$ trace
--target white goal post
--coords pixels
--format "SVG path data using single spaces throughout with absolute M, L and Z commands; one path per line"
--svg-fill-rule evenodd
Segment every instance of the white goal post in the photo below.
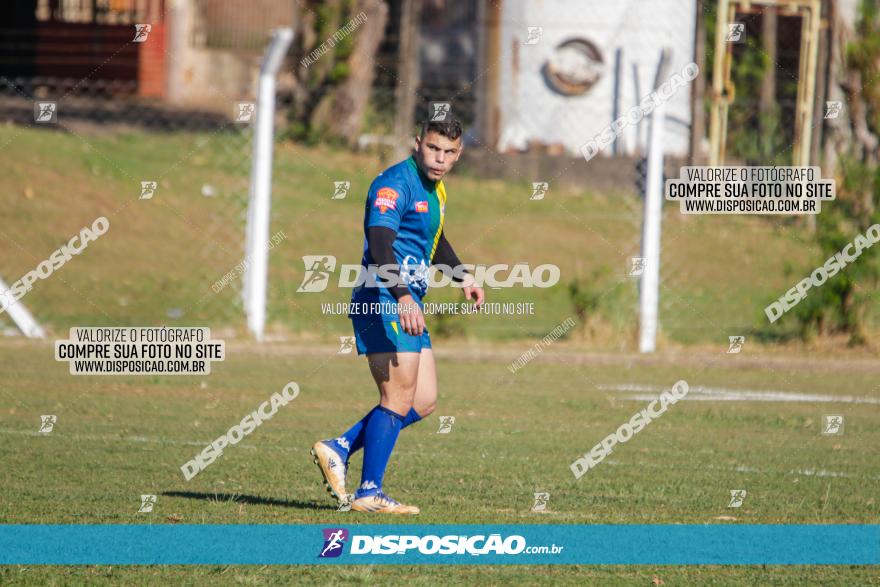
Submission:
M 647 155 L 647 175 L 645 185 L 645 199 L 643 215 L 642 240 L 642 256 L 645 260 L 645 268 L 641 276 L 639 292 L 639 352 L 644 353 L 655 353 L 659 310 L 659 285 L 662 213 L 663 205 L 664 128 L 666 113 L 665 100 L 661 100 L 651 114 L 651 124 Z M 666 80 L 671 61 L 672 52 L 670 48 L 663 48 L 654 85 L 654 91 Z
M 5 306 L 5 311 L 24 335 L 29 338 L 45 338 L 45 333 L 41 326 L 37 323 L 32 314 L 27 310 L 22 302 L 13 298 L 8 286 L 2 278 L 0 278 L 0 306 Z
M 269 239 L 272 172 L 274 137 L 274 123 L 276 76 L 294 36 L 291 28 L 281 28 L 275 30 L 271 41 L 265 52 L 260 71 L 258 83 L 251 177 L 247 222 L 243 299 L 248 327 L 257 340 L 262 340 L 265 326 Z

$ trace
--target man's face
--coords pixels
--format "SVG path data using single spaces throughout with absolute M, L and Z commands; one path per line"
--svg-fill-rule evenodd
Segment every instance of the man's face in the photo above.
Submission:
M 450 171 L 461 154 L 462 146 L 462 141 L 460 137 L 456 140 L 452 140 L 436 132 L 427 132 L 424 137 L 416 137 L 416 146 L 415 159 L 422 172 L 432 181 L 439 181 Z

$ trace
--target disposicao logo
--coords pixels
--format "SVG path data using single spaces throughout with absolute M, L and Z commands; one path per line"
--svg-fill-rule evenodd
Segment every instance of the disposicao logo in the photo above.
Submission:
M 322 530 L 324 538 L 324 544 L 321 552 L 318 558 L 333 558 L 338 557 L 342 554 L 345 541 L 348 539 L 349 534 L 348 530 L 340 528 L 326 528 Z

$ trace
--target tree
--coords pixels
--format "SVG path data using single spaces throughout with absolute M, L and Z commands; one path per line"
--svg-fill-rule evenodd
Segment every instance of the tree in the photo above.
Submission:
M 370 97 L 375 73 L 375 56 L 384 34 L 389 9 L 383 0 L 305 0 L 297 4 L 297 46 L 295 50 L 298 62 L 295 72 L 290 132 L 294 138 L 309 141 L 327 140 L 340 142 L 352 148 L 356 144 Z
M 832 59 L 831 81 L 837 85 L 832 93 L 842 94 L 846 99 L 846 114 L 830 122 L 826 150 L 826 168 L 831 162 L 837 181 L 837 200 L 824 206 L 818 218 L 817 238 L 821 251 L 820 263 L 836 253 L 869 227 L 880 222 L 880 157 L 878 135 L 880 131 L 880 89 L 876 81 L 880 75 L 880 37 L 878 0 L 862 0 L 859 10 L 859 16 L 852 31 L 845 31 L 841 22 L 834 38 L 838 47 L 845 47 Z M 849 335 L 850 344 L 864 344 L 867 339 L 867 320 L 872 301 L 876 303 L 880 270 L 880 247 L 872 247 L 863 251 L 860 257 L 801 302 L 794 313 L 805 337 L 814 334 L 827 335 L 839 332 Z

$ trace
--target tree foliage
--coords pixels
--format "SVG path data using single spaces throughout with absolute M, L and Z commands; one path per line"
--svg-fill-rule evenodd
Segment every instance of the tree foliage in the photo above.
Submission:
M 820 263 L 842 249 L 858 235 L 880 221 L 880 166 L 878 162 L 878 134 L 880 130 L 880 88 L 877 81 L 880 70 L 880 34 L 878 0 L 863 0 L 852 39 L 847 46 L 839 82 L 847 97 L 849 134 L 853 138 L 847 142 L 847 151 L 838 154 L 836 171 L 837 199 L 829 205 L 825 205 L 818 217 L 816 237 L 821 251 Z M 865 249 L 859 258 L 819 288 L 815 289 L 793 312 L 805 337 L 843 333 L 848 335 L 851 344 L 864 344 L 867 340 L 867 330 L 878 301 L 878 282 L 880 278 L 880 246 Z

